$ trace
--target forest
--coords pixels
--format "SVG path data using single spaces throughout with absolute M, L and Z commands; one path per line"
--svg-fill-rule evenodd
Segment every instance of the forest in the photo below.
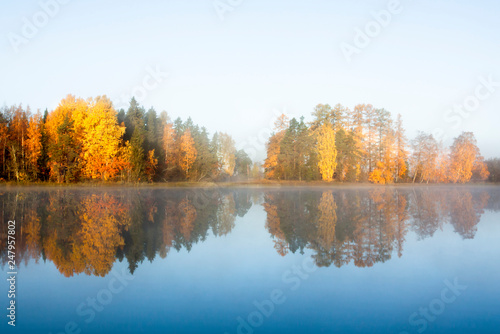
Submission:
M 401 115 L 394 120 L 388 110 L 375 108 L 369 104 L 358 104 L 351 110 L 339 104 L 334 106 L 319 104 L 314 109 L 312 122 L 306 124 L 303 117 L 289 120 L 284 114 L 276 121 L 274 131 L 267 144 L 267 156 L 263 164 L 253 162 L 244 150 L 238 150 L 230 134 L 219 132 L 210 135 L 206 128 L 198 126 L 189 118 L 184 121 L 180 118 L 172 120 L 164 110 L 160 114 L 152 107 L 147 110 L 132 98 L 128 109 L 115 110 L 112 101 L 105 96 L 83 99 L 68 94 L 53 111 L 35 112 L 20 105 L 0 108 L 0 181 L 72 183 L 81 182 L 111 182 L 232 181 L 265 179 L 282 181 L 293 180 L 306 181 L 369 182 L 380 184 L 409 182 L 414 183 L 465 183 L 471 181 L 500 181 L 500 159 L 483 160 L 473 133 L 464 131 L 449 147 L 445 147 L 430 134 L 419 132 L 416 138 L 410 140 L 406 137 Z
M 274 132 L 269 141 L 267 148 L 267 157 L 264 164 L 266 178 L 280 180 L 315 180 L 351 182 L 369 182 L 383 184 L 402 182 L 461 183 L 486 180 L 497 181 L 498 160 L 484 161 L 472 132 L 463 132 L 448 149 L 431 135 L 421 132 L 411 141 L 406 137 L 402 119 L 399 113 L 394 121 L 390 112 L 384 109 L 378 109 L 369 104 L 358 104 L 351 110 L 338 104 L 333 107 L 321 104 L 316 106 L 312 114 L 313 122 L 306 124 L 303 117 L 289 120 L 284 114 L 276 121 Z

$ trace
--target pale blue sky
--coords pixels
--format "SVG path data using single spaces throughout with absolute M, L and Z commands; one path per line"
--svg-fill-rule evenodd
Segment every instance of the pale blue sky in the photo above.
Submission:
M 154 106 L 157 111 L 165 110 L 174 118 L 191 116 L 196 123 L 206 126 L 210 132 L 223 131 L 230 132 L 240 145 L 263 133 L 276 113 L 285 110 L 292 115 L 309 117 L 312 110 L 317 103 L 343 104 L 351 108 L 357 103 L 369 103 L 397 114 L 401 112 L 410 139 L 420 130 L 431 132 L 441 127 L 450 139 L 463 131 L 473 131 L 485 157 L 499 156 L 500 86 L 465 118 L 452 113 L 453 123 L 444 121 L 445 111 L 473 95 L 482 77 L 500 81 L 500 20 L 500 3 L 494 1 L 400 0 L 401 13 L 392 15 L 391 22 L 348 62 L 341 51 L 340 43 L 353 43 L 356 28 L 364 29 L 366 24 L 374 20 L 370 13 L 388 9 L 388 1 L 293 1 L 244 0 L 221 20 L 214 9 L 212 0 L 130 1 L 94 1 L 72 0 L 60 7 L 54 17 L 15 52 L 9 40 L 15 34 L 22 36 L 23 16 L 30 21 L 42 10 L 39 1 L 4 1 L 0 15 L 0 104 L 28 104 L 34 109 L 53 109 L 62 98 L 69 93 L 86 98 L 106 94 L 118 105 L 122 94 L 130 95 L 134 88 L 142 85 L 150 67 L 170 72 L 169 77 L 149 91 L 142 102 L 147 107 Z M 257 140 L 258 157 L 262 159 L 264 147 L 262 140 Z

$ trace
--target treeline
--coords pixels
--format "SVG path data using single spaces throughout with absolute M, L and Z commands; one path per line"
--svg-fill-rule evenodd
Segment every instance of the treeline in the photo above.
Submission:
M 211 138 L 206 128 L 197 126 L 190 118 L 183 122 L 179 117 L 173 122 L 165 111 L 158 115 L 153 107 L 146 111 L 133 97 L 127 110 L 115 110 L 110 100 L 105 96 L 85 100 L 68 95 L 55 110 L 32 113 L 28 106 L 25 110 L 22 105 L 2 108 L 0 112 L 0 179 L 19 181 L 51 181 L 61 183 L 67 183 L 89 180 L 139 182 L 143 181 L 222 180 L 239 177 L 257 177 L 259 173 L 259 166 L 253 163 L 243 150 L 236 150 L 234 140 L 227 133 L 215 133 Z
M 306 124 L 303 117 L 298 120 L 294 118 L 290 120 L 283 114 L 275 123 L 275 131 L 267 143 L 267 157 L 264 164 L 266 178 L 278 180 L 315 180 L 351 182 L 370 182 L 382 184 L 397 182 L 440 182 L 465 183 L 471 181 L 485 180 L 489 177 L 488 167 L 496 166 L 496 171 L 500 170 L 498 160 L 485 163 L 472 132 L 464 132 L 455 139 L 451 147 L 446 148 L 431 135 L 421 132 L 411 142 L 407 139 L 400 114 L 394 119 L 386 109 L 378 109 L 369 104 L 358 104 L 351 110 L 339 104 L 333 106 L 320 104 L 312 111 L 313 122 Z M 493 180 L 499 180 L 496 173 Z

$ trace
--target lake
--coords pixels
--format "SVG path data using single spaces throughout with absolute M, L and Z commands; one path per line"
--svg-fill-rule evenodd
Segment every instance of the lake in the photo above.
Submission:
M 497 333 L 500 326 L 500 186 L 353 187 L 326 188 L 212 188 L 208 189 L 142 188 L 0 188 L 0 247 L 2 278 L 0 285 L 3 333 L 365 333 Z M 8 324 L 10 277 L 8 250 L 9 221 L 15 221 L 15 329 Z

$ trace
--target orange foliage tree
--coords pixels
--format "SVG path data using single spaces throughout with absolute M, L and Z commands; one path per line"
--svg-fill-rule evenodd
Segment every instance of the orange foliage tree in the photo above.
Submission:
M 281 175 L 280 171 L 283 167 L 278 165 L 278 158 L 280 154 L 280 148 L 281 142 L 285 135 L 286 130 L 289 125 L 289 119 L 286 115 L 282 114 L 274 123 L 274 129 L 275 133 L 271 136 L 267 144 L 267 157 L 263 166 L 265 169 L 265 177 L 269 179 L 277 178 Z
M 185 174 L 189 180 L 189 172 L 191 167 L 196 159 L 197 151 L 194 145 L 195 144 L 189 129 L 184 132 L 181 138 L 180 147 L 179 161 L 179 165 L 181 169 Z
M 116 112 L 113 107 L 111 102 L 105 95 L 88 101 L 88 109 L 85 115 L 76 121 L 76 126 L 82 128 L 82 141 L 81 145 L 82 149 L 83 174 L 87 177 L 93 179 L 109 180 L 114 178 L 118 173 L 122 166 L 121 159 L 119 155 L 122 137 L 125 131 L 125 127 L 119 126 L 117 122 Z
M 37 112 L 36 114 L 30 117 L 27 132 L 26 148 L 27 154 L 28 169 L 31 173 L 35 180 L 39 171 L 38 165 L 38 161 L 42 153 L 42 134 L 41 130 L 42 124 L 42 117 L 40 112 Z
M 455 183 L 466 183 L 471 179 L 474 170 L 480 170 L 481 178 L 486 179 L 489 174 L 483 160 L 484 160 L 481 155 L 475 138 L 472 132 L 463 132 L 459 137 L 455 138 L 454 142 L 451 148 L 450 157 L 450 162 L 449 179 Z

